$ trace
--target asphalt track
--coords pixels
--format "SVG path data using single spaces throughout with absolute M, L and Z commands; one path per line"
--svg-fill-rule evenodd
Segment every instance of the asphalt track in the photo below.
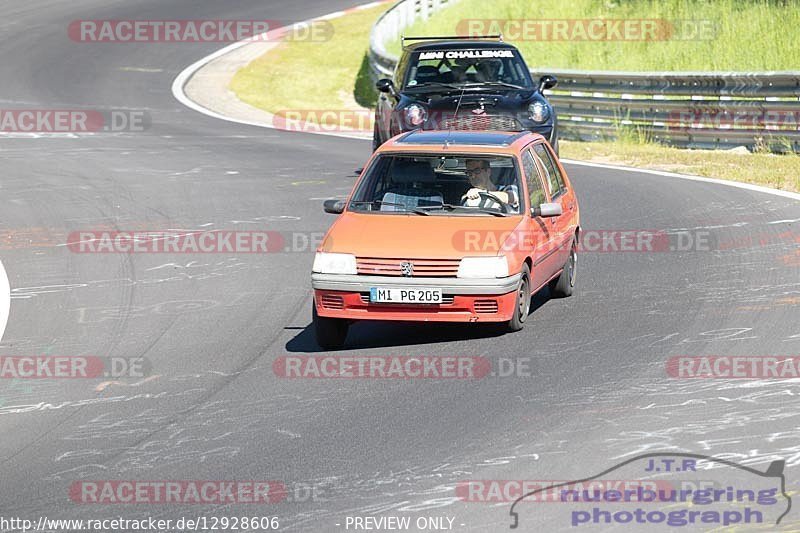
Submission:
M 369 142 L 267 130 L 216 120 L 181 106 L 169 89 L 181 69 L 218 48 L 219 44 L 79 44 L 67 40 L 66 25 L 74 19 L 267 18 L 293 22 L 351 6 L 348 1 L 18 1 L 4 3 L 0 32 L 0 106 L 24 108 L 123 108 L 148 111 L 153 124 L 146 132 L 58 137 L 0 136 L 3 241 L 0 254 L 11 284 L 11 314 L 2 342 L 4 355 L 79 354 L 148 358 L 157 377 L 146 381 L 127 379 L 98 390 L 99 380 L 3 380 L 0 384 L 0 510 L 3 516 L 66 518 L 220 516 L 278 516 L 285 531 L 342 531 L 347 515 L 452 516 L 457 531 L 499 531 L 508 528 L 508 506 L 458 502 L 453 487 L 464 479 L 579 479 L 646 450 L 677 450 L 722 456 L 762 469 L 775 457 L 787 460 L 787 483 L 796 486 L 800 465 L 798 383 L 669 379 L 664 362 L 674 355 L 788 355 L 800 353 L 800 259 L 797 239 L 800 204 L 790 199 L 718 185 L 579 166 L 567 167 L 581 200 L 584 228 L 688 230 L 710 234 L 712 250 L 656 253 L 582 253 L 576 295 L 568 300 L 549 300 L 541 294 L 524 332 L 507 335 L 469 326 L 356 325 L 342 354 L 531 357 L 531 376 L 462 381 L 340 380 L 288 380 L 276 378 L 271 367 L 277 356 L 317 352 L 310 329 L 310 252 L 257 255 L 72 254 L 63 244 L 71 231 L 99 228 L 261 229 L 318 233 L 333 221 L 321 208 L 321 198 L 346 194 L 369 152 Z M 80 480 L 281 480 L 289 486 L 317 484 L 318 500 L 261 507 L 250 505 L 77 505 L 67 497 L 70 484 Z M 532 531 L 571 529 L 530 514 L 521 529 Z

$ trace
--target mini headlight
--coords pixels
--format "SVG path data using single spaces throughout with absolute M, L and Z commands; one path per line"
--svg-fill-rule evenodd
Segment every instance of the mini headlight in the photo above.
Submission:
M 405 118 L 407 123 L 412 126 L 415 127 L 421 126 L 425 121 L 427 117 L 427 113 L 426 109 L 422 106 L 417 104 L 412 104 L 405 108 Z
M 457 277 L 462 278 L 500 278 L 509 276 L 509 270 L 507 258 L 504 256 L 498 256 L 494 257 L 464 257 L 460 262 Z
M 541 102 L 537 101 L 529 105 L 529 112 L 530 118 L 534 121 L 538 123 L 542 123 L 548 120 L 550 116 L 550 111 L 548 106 Z
M 351 254 L 335 253 L 317 252 L 315 258 L 312 269 L 313 273 L 332 274 L 343 274 L 356 275 L 357 271 L 356 260 L 355 256 Z

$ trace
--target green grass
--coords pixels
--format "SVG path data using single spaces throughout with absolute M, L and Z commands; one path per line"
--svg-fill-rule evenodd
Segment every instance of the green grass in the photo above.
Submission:
M 564 158 L 658 170 L 738 181 L 789 191 L 800 192 L 800 155 L 794 154 L 780 155 L 765 153 L 745 153 L 737 151 L 711 150 L 687 150 L 640 142 L 635 138 L 625 138 L 617 141 L 599 142 L 580 142 L 560 140 L 560 156 Z
M 800 51 L 800 6 L 791 0 L 571 0 L 567 2 L 555 2 L 539 0 L 462 0 L 456 4 L 435 14 L 427 21 L 419 21 L 403 32 L 407 35 L 453 35 L 467 26 L 457 24 L 463 19 L 652 19 L 706 21 L 714 25 L 713 39 L 697 40 L 666 39 L 648 42 L 638 41 L 515 41 L 507 39 L 518 46 L 532 70 L 544 67 L 559 69 L 654 71 L 745 71 L 798 70 Z M 390 51 L 399 53 L 400 42 L 385 43 Z
M 376 97 L 374 86 L 369 78 L 365 54 L 369 45 L 369 30 L 379 15 L 390 6 L 384 5 L 351 14 L 332 20 L 333 36 L 328 42 L 285 42 L 240 70 L 236 73 L 229 86 L 239 99 L 259 108 L 272 112 L 283 110 L 351 110 L 374 105 Z

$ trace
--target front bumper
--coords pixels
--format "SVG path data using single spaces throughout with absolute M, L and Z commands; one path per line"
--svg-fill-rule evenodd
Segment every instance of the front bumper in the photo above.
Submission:
M 318 316 L 356 320 L 429 321 L 440 322 L 504 322 L 511 319 L 515 311 L 516 295 L 520 274 L 498 279 L 411 278 L 376 276 L 360 276 L 312 274 L 312 283 Z M 441 304 L 379 304 L 369 302 L 369 292 L 371 287 L 424 288 L 441 288 L 445 301 Z

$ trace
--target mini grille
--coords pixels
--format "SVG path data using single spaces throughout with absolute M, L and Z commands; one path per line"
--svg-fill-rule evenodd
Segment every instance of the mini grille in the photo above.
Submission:
M 522 128 L 516 119 L 512 117 L 499 115 L 462 115 L 460 114 L 456 117 L 452 117 L 444 121 L 444 129 L 467 130 L 483 130 L 506 131 L 520 131 Z

